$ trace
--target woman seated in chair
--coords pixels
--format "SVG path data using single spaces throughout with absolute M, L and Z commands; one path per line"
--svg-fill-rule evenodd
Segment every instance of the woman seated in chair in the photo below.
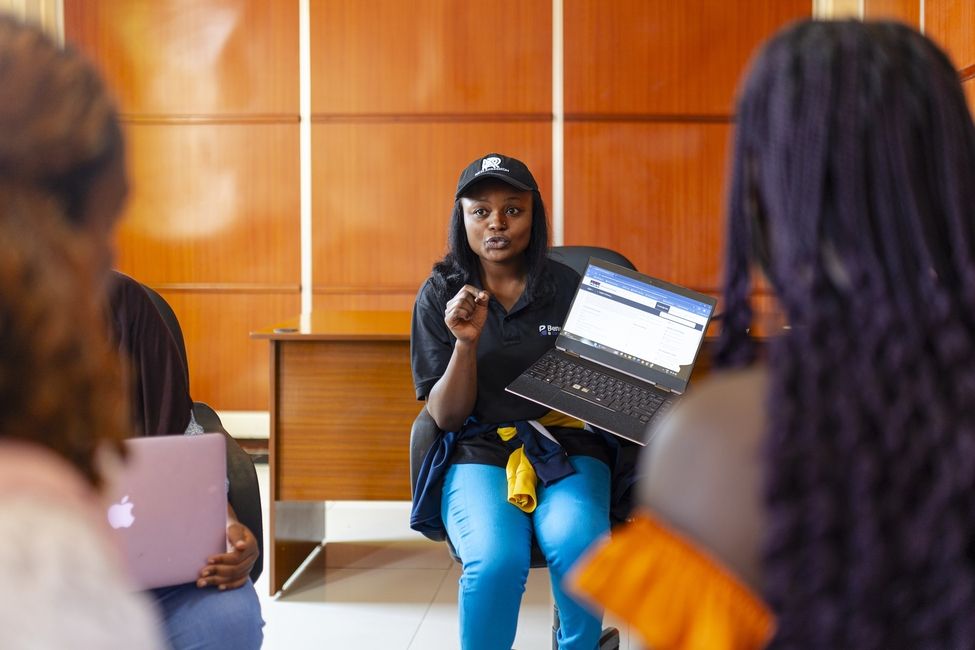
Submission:
M 901 24 L 848 22 L 802 22 L 777 35 L 755 60 L 739 101 L 729 212 L 724 294 L 725 312 L 718 361 L 740 367 L 694 389 L 653 441 L 641 485 L 642 515 L 599 550 L 578 575 L 581 590 L 630 621 L 653 648 L 826 648 L 970 648 L 975 646 L 975 202 L 975 131 L 955 67 L 932 42 Z M 753 363 L 751 274 L 758 269 L 768 278 L 787 328 L 776 327 L 765 362 Z
M 548 259 L 548 229 L 544 207 L 533 175 L 521 161 L 498 154 L 489 154 L 472 162 L 461 174 L 449 227 L 449 251 L 420 290 L 414 308 L 411 343 L 413 374 L 417 393 L 444 434 L 424 460 L 411 523 L 415 529 L 428 532 L 445 529 L 464 567 L 458 591 L 462 648 L 510 649 L 515 637 L 519 608 L 529 569 L 533 536 L 547 559 L 560 620 L 559 648 L 593 650 L 599 640 L 602 621 L 563 592 L 562 575 L 589 544 L 609 529 L 611 443 L 599 435 L 582 429 L 582 423 L 505 392 L 504 388 L 555 343 L 550 331 L 562 325 L 580 278 L 572 269 Z M 528 423 L 538 420 L 553 438 L 549 439 Z M 523 486 L 514 487 L 523 471 L 531 477 Z
M 260 648 L 263 638 L 263 624 L 259 600 L 249 574 L 258 556 L 257 540 L 228 504 L 227 536 L 229 552 L 213 557 L 201 570 L 197 582 L 154 589 L 148 592 L 160 607 L 169 641 L 174 650 L 185 648 Z M 110 311 L 109 318 L 119 353 L 125 362 L 132 405 L 134 431 L 144 435 L 196 434 L 204 431 L 192 417 L 192 403 L 182 354 L 165 322 L 143 286 L 128 275 L 113 271 L 110 276 L 108 295 Z

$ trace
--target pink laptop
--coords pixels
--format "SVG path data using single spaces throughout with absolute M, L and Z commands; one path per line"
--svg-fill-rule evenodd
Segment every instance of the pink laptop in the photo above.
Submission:
M 133 581 L 141 590 L 194 582 L 211 555 L 226 552 L 227 489 L 226 484 L 226 442 L 222 433 L 134 438 L 125 441 L 129 454 L 120 474 L 107 485 L 108 521 L 124 555 Z

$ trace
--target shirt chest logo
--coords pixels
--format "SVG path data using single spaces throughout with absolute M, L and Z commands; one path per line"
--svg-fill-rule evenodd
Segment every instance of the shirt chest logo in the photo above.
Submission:
M 557 336 L 561 331 L 561 327 L 556 325 L 538 325 L 538 331 L 540 336 Z

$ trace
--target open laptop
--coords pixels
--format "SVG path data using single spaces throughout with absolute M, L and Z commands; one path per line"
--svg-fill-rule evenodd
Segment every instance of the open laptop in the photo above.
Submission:
M 226 467 L 226 442 L 222 433 L 195 435 L 175 435 L 126 439 L 128 455 L 120 473 L 109 482 L 107 515 L 109 524 L 123 553 L 131 576 L 137 587 L 144 589 L 194 582 L 210 556 L 227 552 L 226 531 L 227 508 Z
M 572 416 L 641 445 L 647 444 L 657 422 L 685 390 L 716 304 L 715 298 L 591 257 L 555 346 L 506 388 L 510 392 Z

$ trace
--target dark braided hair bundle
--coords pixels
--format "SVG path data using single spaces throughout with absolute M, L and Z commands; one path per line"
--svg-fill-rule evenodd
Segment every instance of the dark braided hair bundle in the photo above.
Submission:
M 724 299 L 726 313 L 718 355 L 719 365 L 740 366 L 753 360 L 751 274 L 756 263 L 764 269 L 789 327 L 769 344 L 769 427 L 765 451 L 765 501 L 769 525 L 764 552 L 765 596 L 777 617 L 776 648 L 975 648 L 975 131 L 955 69 L 946 56 L 926 38 L 899 23 L 806 22 L 789 27 L 767 44 L 754 63 L 740 95 L 729 204 Z

